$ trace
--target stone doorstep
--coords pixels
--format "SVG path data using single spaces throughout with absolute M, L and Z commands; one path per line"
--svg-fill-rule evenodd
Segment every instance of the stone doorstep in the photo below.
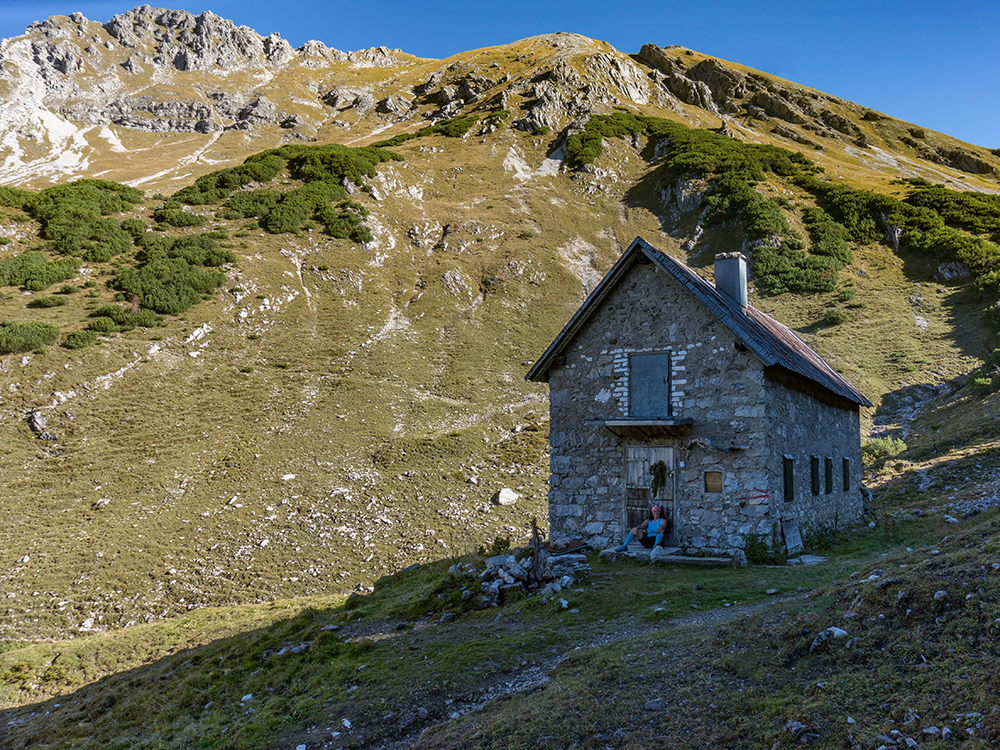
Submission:
M 790 558 L 786 561 L 788 565 L 802 564 L 807 565 L 816 565 L 827 561 L 827 557 L 822 556 L 802 554 L 794 558 Z
M 652 551 L 653 550 L 645 548 L 641 543 L 634 543 L 629 544 L 626 554 L 639 557 L 643 557 L 648 560 Z M 668 555 L 677 555 L 682 549 L 678 547 L 664 547 L 664 552 Z
M 732 564 L 732 558 L 724 557 L 699 557 L 680 555 L 681 547 L 665 547 L 664 550 L 666 554 L 658 559 L 657 563 L 670 563 L 707 566 L 728 566 Z M 638 543 L 633 543 L 628 546 L 626 554 L 642 559 L 649 560 L 651 551 Z

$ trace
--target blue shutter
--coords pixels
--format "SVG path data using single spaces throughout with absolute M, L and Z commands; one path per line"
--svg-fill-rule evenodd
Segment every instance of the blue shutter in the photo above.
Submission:
M 631 417 L 644 418 L 666 418 L 672 416 L 671 412 L 669 387 L 670 371 L 670 352 L 644 354 L 633 354 L 630 358 L 630 374 L 629 413 Z

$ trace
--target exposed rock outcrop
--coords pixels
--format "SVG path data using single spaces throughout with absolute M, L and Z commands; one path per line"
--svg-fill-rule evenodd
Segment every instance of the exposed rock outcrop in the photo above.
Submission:
M 211 134 L 230 129 L 262 135 L 274 146 L 293 138 L 318 137 L 323 126 L 354 129 L 358 138 L 412 118 L 434 123 L 469 114 L 505 110 L 501 115 L 484 118 L 472 133 L 484 137 L 508 127 L 532 133 L 574 134 L 596 113 L 650 104 L 672 109 L 694 125 L 706 126 L 696 108 L 723 120 L 721 131 L 738 138 L 751 129 L 819 150 L 827 139 L 864 148 L 885 148 L 888 141 L 910 145 L 919 158 L 974 174 L 993 174 L 995 162 L 985 150 L 937 139 L 918 129 L 901 130 L 899 122 L 844 101 L 680 48 L 645 45 L 637 55 L 625 55 L 600 42 L 569 33 L 540 35 L 510 45 L 512 68 L 489 55 L 453 58 L 434 71 L 406 72 L 425 62 L 384 46 L 344 53 L 312 40 L 295 50 L 276 33 L 265 36 L 209 12 L 197 14 L 142 5 L 101 24 L 76 13 L 35 23 L 22 36 L 0 42 L 0 93 L 7 104 L 0 112 L 0 140 L 13 145 L 7 172 L 23 160 L 32 163 L 20 180 L 51 173 L 82 175 L 93 147 L 82 131 L 111 125 L 101 133 L 126 152 L 137 145 L 128 141 L 127 131 Z M 361 80 L 351 73 L 359 68 L 385 69 L 368 71 Z M 116 172 L 105 163 L 102 174 Z M 192 142 L 192 156 L 202 145 Z

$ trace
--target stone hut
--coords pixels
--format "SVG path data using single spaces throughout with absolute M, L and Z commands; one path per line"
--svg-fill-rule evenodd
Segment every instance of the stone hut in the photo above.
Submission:
M 730 555 L 742 560 L 747 535 L 757 534 L 766 542 L 796 550 L 802 534 L 853 525 L 864 513 L 861 485 L 860 407 L 873 404 L 790 330 L 747 303 L 747 260 L 738 252 L 715 257 L 715 287 L 686 266 L 637 237 L 525 377 L 550 383 L 550 535 L 554 544 L 580 538 L 598 548 L 619 544 L 630 527 L 645 518 L 653 500 L 664 506 L 671 521 L 670 545 Z

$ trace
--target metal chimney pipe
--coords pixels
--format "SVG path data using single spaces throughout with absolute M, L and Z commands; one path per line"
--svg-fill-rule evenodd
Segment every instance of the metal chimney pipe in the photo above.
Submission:
M 728 297 L 740 306 L 745 308 L 748 304 L 747 287 L 747 262 L 745 257 L 738 252 L 719 254 L 715 256 L 714 268 L 716 289 Z

